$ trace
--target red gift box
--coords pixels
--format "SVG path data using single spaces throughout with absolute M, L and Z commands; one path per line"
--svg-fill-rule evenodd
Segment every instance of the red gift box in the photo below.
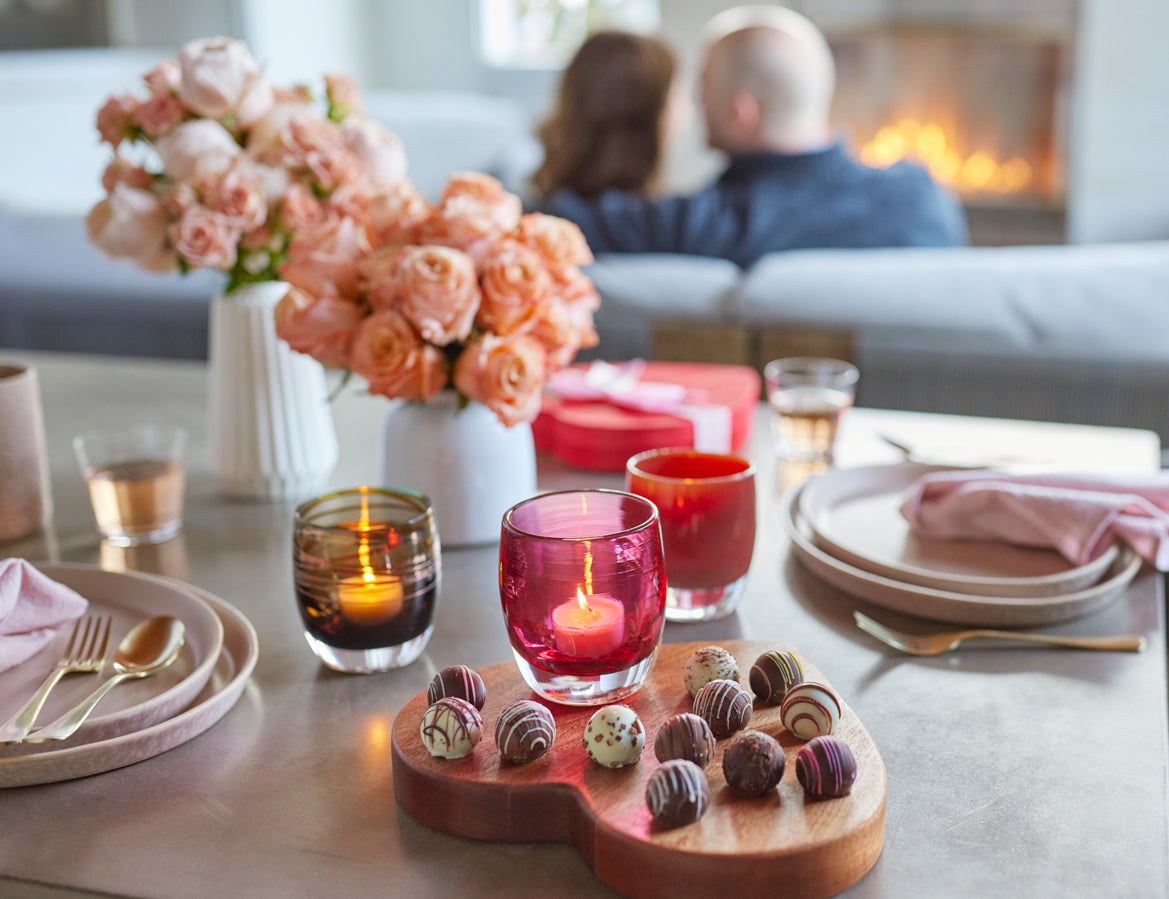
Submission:
M 695 435 L 692 421 L 674 414 L 640 411 L 616 405 L 608 399 L 586 400 L 564 399 L 546 393 L 541 412 L 532 425 L 536 448 L 549 451 L 569 466 L 593 471 L 622 472 L 630 456 L 652 449 L 694 445 Z M 641 383 L 666 383 L 688 388 L 688 403 L 728 407 L 731 411 L 731 447 L 736 450 L 745 445 L 751 435 L 755 409 L 760 397 L 761 383 L 758 372 L 747 366 L 664 362 L 646 362 L 640 377 Z M 582 372 L 589 370 L 586 363 L 570 366 Z

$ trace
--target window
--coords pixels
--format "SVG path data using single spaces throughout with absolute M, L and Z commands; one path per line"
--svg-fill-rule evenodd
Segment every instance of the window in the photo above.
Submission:
M 656 31 L 659 24 L 659 0 L 480 0 L 480 40 L 484 59 L 490 65 L 502 68 L 561 68 L 589 34 L 598 30 L 615 29 L 644 33 Z

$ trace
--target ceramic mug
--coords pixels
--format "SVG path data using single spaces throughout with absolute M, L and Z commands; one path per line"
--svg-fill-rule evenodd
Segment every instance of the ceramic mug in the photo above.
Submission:
M 36 370 L 20 364 L 0 362 L 0 541 L 16 540 L 33 534 L 48 525 L 52 517 L 52 506 L 43 413 Z

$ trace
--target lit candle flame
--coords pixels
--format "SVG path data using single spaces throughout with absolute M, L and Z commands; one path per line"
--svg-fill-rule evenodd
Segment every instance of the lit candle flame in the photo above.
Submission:
M 582 588 L 578 586 L 576 598 L 580 609 L 588 615 L 591 619 L 595 619 L 599 617 L 600 613 L 589 606 L 587 602 Z

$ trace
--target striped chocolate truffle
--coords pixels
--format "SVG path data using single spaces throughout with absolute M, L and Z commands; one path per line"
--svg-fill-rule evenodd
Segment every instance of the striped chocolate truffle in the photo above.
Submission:
M 845 742 L 834 736 L 820 736 L 812 739 L 798 750 L 796 757 L 796 776 L 808 796 L 815 798 L 832 798 L 848 795 L 858 774 L 858 766 L 853 752 Z
M 498 717 L 495 729 L 495 743 L 502 757 L 516 763 L 530 762 L 544 755 L 552 745 L 556 735 L 556 724 L 551 711 L 539 703 L 529 700 L 521 700 L 506 708 Z
M 781 705 L 781 714 L 784 727 L 799 739 L 806 740 L 832 733 L 838 724 L 841 712 L 840 701 L 829 687 L 815 682 L 808 681 L 793 686 L 787 693 Z
M 701 818 L 708 808 L 710 800 L 709 784 L 702 770 L 694 763 L 684 759 L 675 759 L 664 762 L 649 778 L 646 789 L 646 803 L 654 819 L 665 826 L 675 827 L 696 822 Z
M 684 670 L 684 683 L 689 695 L 694 698 L 703 686 L 714 680 L 719 679 L 739 681 L 739 670 L 737 660 L 730 652 L 716 645 L 708 645 L 697 650 L 689 657 Z
M 707 721 L 694 713 L 681 713 L 667 719 L 657 733 L 654 744 L 655 755 L 660 762 L 676 759 L 684 759 L 696 764 L 703 769 L 714 756 L 716 741 Z
M 481 710 L 486 700 L 486 690 L 484 682 L 477 672 L 465 665 L 458 665 L 445 668 L 435 675 L 429 684 L 427 694 L 428 704 L 433 704 L 443 697 L 453 697 L 463 699 Z
M 451 759 L 461 758 L 471 753 L 481 739 L 483 722 L 480 713 L 471 703 L 457 697 L 445 697 L 429 706 L 422 718 L 420 729 L 421 738 L 431 756 Z
M 803 681 L 802 667 L 794 655 L 788 652 L 772 650 L 764 653 L 757 658 L 749 673 L 750 686 L 757 699 L 771 705 L 780 705 L 791 687 Z
M 750 692 L 735 681 L 720 679 L 711 681 L 703 687 L 694 698 L 694 712 L 706 721 L 715 737 L 720 739 L 728 736 L 746 726 L 751 717 L 753 704 Z

